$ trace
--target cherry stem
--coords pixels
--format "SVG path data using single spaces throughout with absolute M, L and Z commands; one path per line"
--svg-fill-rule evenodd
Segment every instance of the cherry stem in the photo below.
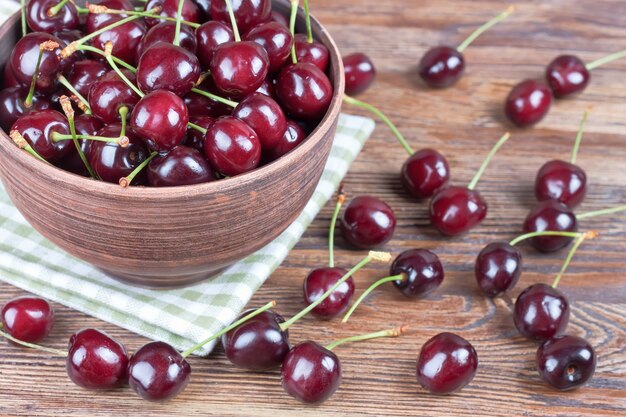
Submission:
M 24 150 L 30 154 L 43 162 L 47 162 L 42 156 L 37 153 L 21 134 L 18 130 L 12 130 L 9 135 L 12 140 L 19 148 Z
M 389 337 L 397 337 L 401 336 L 406 332 L 407 326 L 403 326 L 398 328 L 370 333 L 361 335 L 348 337 L 334 342 L 326 346 L 326 349 L 331 351 L 338 346 L 346 343 L 364 341 L 378 338 Z
M 235 41 L 240 42 L 241 40 L 240 34 L 233 9 L 231 0 L 225 0 L 225 3 L 227 7 L 235 39 Z
M 113 143 L 118 145 L 124 148 L 128 147 L 129 143 L 129 139 L 125 136 L 115 137 L 107 137 L 88 135 L 75 135 L 76 139 L 96 141 L 100 142 Z M 62 134 L 57 132 L 52 132 L 51 139 L 55 142 L 57 142 L 74 139 L 75 138 L 71 135 Z
M 309 2 L 308 0 L 304 0 L 304 7 L 306 19 L 307 41 L 309 43 L 313 43 L 313 37 L 309 7 Z
M 574 255 L 580 246 L 585 240 L 587 238 L 593 238 L 597 236 L 597 232 L 590 232 L 581 235 L 576 239 L 574 244 L 568 254 L 560 271 L 555 278 L 552 284 L 553 289 L 557 287 L 562 277 L 566 271 Z
M 30 348 L 43 351 L 54 354 L 59 355 L 63 357 L 67 357 L 68 353 L 64 351 L 35 344 L 23 341 L 20 340 L 1 330 L 0 331 L 0 335 L 9 340 L 19 345 Z
M 105 51 L 88 45 L 81 45 L 77 47 L 77 50 L 95 53 L 105 57 Z M 112 60 L 117 64 L 132 72 L 132 73 L 136 73 L 137 69 L 124 61 L 114 56 L 111 56 Z
M 120 137 L 122 137 L 126 135 L 127 122 L 127 118 L 129 111 L 128 107 L 127 106 L 123 106 L 118 109 L 118 113 L 121 119 L 121 126 Z
M 594 211 L 583 213 L 576 216 L 578 220 L 593 217 L 621 212 L 626 211 L 626 205 L 622 205 L 624 206 L 619 206 L 612 208 Z
M 196 345 L 188 349 L 181 354 L 182 358 L 186 358 L 190 355 L 195 351 L 201 348 L 210 342 L 218 338 L 232 330 L 240 326 L 249 320 L 270 309 L 276 306 L 276 301 L 271 301 L 262 307 L 257 309 L 238 320 L 232 323 L 220 331 L 212 335 Z
M 92 113 L 89 103 L 85 97 L 81 95 L 67 79 L 66 77 L 61 74 L 59 74 L 57 78 L 60 84 L 64 86 L 68 90 L 84 105 L 85 110 L 85 114 L 91 115 Z
M 461 53 L 473 42 L 480 36 L 485 32 L 508 17 L 514 12 L 515 8 L 512 4 L 503 12 L 493 18 L 486 23 L 481 26 L 477 29 L 471 34 L 457 47 L 457 52 Z
M 349 271 L 344 275 L 330 288 L 319 298 L 297 314 L 285 322 L 280 324 L 281 330 L 285 331 L 298 320 L 307 314 L 321 303 L 337 289 L 341 285 L 355 273 L 370 262 L 374 260 L 383 262 L 387 262 L 391 259 L 391 255 L 386 252 L 382 252 L 370 251 L 366 257 L 364 258 Z
M 66 96 L 61 96 L 60 101 L 62 108 L 67 118 L 70 129 L 71 134 L 70 136 L 78 153 L 80 158 L 83 163 L 89 174 L 93 178 L 97 178 L 97 177 L 90 164 L 87 160 L 78 140 L 78 136 L 76 132 L 75 123 L 75 114 L 70 99 Z M 57 133 L 58 132 L 53 132 L 53 135 Z
M 192 92 L 202 95 L 213 100 L 227 105 L 234 108 L 238 106 L 239 103 L 220 97 L 216 95 L 200 89 L 196 88 L 192 88 Z
M 529 239 L 536 237 L 547 236 L 556 236 L 576 238 L 580 237 L 584 233 L 576 232 L 570 232 L 548 231 L 540 231 L 536 232 L 533 232 L 521 235 L 511 240 L 509 244 L 512 246 L 514 246 L 523 241 Z
M 58 4 L 54 6 L 49 8 L 46 14 L 48 16 L 47 17 L 51 18 L 57 15 L 61 10 L 68 2 L 70 0 L 61 0 Z
M 470 190 L 474 190 L 479 180 L 485 171 L 490 162 L 495 155 L 498 151 L 511 136 L 509 132 L 506 132 L 498 141 L 491 150 L 487 157 L 482 164 L 467 188 Z
M 382 278 L 377 281 L 364 291 L 361 295 L 351 307 L 342 319 L 342 323 L 346 323 L 349 319 L 358 306 L 373 290 L 382 285 L 389 282 L 399 281 L 405 281 L 408 279 L 406 273 L 401 273 L 399 274 Z
M 159 7 L 151 9 L 151 11 L 134 11 L 111 9 L 104 7 L 101 9 L 97 9 L 97 14 L 122 14 L 136 16 L 140 16 L 146 18 L 158 19 L 160 20 L 176 22 L 178 18 L 174 18 L 160 15 L 155 13 L 150 13 L 153 11 L 160 11 Z M 181 20 L 181 24 L 189 26 L 196 29 L 202 25 L 197 23 L 184 20 Z M 88 12 L 90 10 L 84 9 Z
M 378 117 L 386 124 L 396 137 L 400 143 L 408 153 L 409 155 L 413 155 L 414 152 L 402 134 L 386 115 L 374 106 L 346 95 L 344 95 L 343 100 L 347 103 L 364 109 L 373 113 Z
M 120 178 L 119 185 L 123 188 L 127 188 L 132 182 L 137 175 L 150 163 L 152 159 L 158 155 L 158 152 L 154 151 L 151 155 L 131 172 L 128 176 Z
M 626 57 L 626 50 L 622 50 L 624 51 L 617 52 L 604 57 L 594 61 L 586 65 L 586 69 L 590 71 L 601 66 L 619 59 Z
M 574 148 L 573 146 L 570 162 L 575 165 L 579 150 L 585 128 L 589 114 L 590 110 L 588 107 L 585 111 L 581 120 L 575 141 Z
M 339 187 L 338 192 L 335 209 L 331 218 L 331 221 L 329 229 L 329 235 L 328 239 L 329 243 L 329 265 L 332 269 L 334 266 L 334 236 L 336 223 L 338 215 L 343 204 L 345 200 L 345 194 L 343 190 L 343 186 L 342 183 Z
M 21 0 L 21 18 L 22 36 L 26 36 L 28 30 L 26 16 L 26 0 Z
M 124 82 L 142 99 L 145 95 L 139 88 L 132 83 L 120 69 L 112 58 L 112 52 L 113 44 L 110 42 L 106 42 L 105 47 L 104 54 L 105 58 L 111 67 Z
M 290 0 L 291 5 L 290 16 L 290 32 L 293 38 L 295 36 L 295 27 L 298 9 L 299 4 L 299 0 Z M 296 44 L 294 40 L 291 51 L 292 61 L 293 64 L 297 64 Z
M 200 126 L 190 122 L 189 121 L 188 126 L 191 128 L 198 131 L 203 134 L 206 134 L 208 130 Z
M 31 82 L 28 94 L 24 102 L 24 106 L 29 109 L 32 105 L 32 103 L 36 89 L 36 83 L 41 63 L 44 51 L 44 49 L 40 44 L 40 49 L 34 73 Z
M 178 8 L 177 12 L 176 21 L 175 34 L 174 38 L 173 43 L 176 46 L 180 46 L 180 33 L 181 29 L 182 17 L 183 7 L 185 0 L 179 0 Z

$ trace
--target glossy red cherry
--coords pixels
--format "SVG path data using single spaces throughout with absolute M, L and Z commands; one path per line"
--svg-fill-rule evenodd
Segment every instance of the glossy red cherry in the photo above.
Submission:
M 131 65 L 136 65 L 137 50 L 143 38 L 147 34 L 147 29 L 142 20 L 134 20 L 106 31 L 96 36 L 90 41 L 91 45 L 98 49 L 105 50 L 105 45 L 109 42 L 113 43 L 112 55 Z M 106 26 L 120 19 L 124 15 L 114 15 L 119 17 L 107 22 Z
M 515 303 L 513 315 L 515 326 L 522 335 L 527 338 L 537 340 L 545 340 L 564 332 L 568 324 L 570 313 L 569 303 L 566 297 L 558 290 L 548 285 L 540 283 L 531 286 L 525 289 L 518 297 Z
M 76 29 L 80 24 L 77 10 L 75 5 L 70 2 L 66 3 L 57 11 L 52 8 L 59 4 L 59 0 L 30 0 L 27 5 L 26 14 L 26 18 L 29 26 L 33 32 L 45 32 L 52 33 L 56 32 Z M 53 15 L 50 15 L 51 9 L 57 12 Z
M 346 86 L 345 87 L 345 93 L 351 96 L 355 96 L 362 93 L 368 89 L 375 79 L 376 75 L 376 71 L 372 62 L 368 56 L 362 53 L 355 53 L 343 57 L 344 70 Z
M 18 131 L 41 157 L 50 162 L 55 162 L 67 155 L 70 150 L 70 146 L 74 146 L 71 141 L 64 141 L 54 142 L 52 136 L 54 132 L 66 135 L 70 133 L 68 122 L 64 115 L 54 110 L 43 110 L 26 114 L 16 121 L 11 130 Z
M 245 33 L 254 27 L 269 20 L 270 19 L 272 7 L 271 0 L 232 0 L 232 5 L 237 25 L 241 33 Z M 210 14 L 213 19 L 221 22 L 230 25 L 230 19 L 225 0 L 211 0 Z
M 69 60 L 60 60 L 61 49 L 66 46 L 64 42 L 58 38 L 50 34 L 42 32 L 35 32 L 28 34 L 20 39 L 15 46 L 10 56 L 9 61 L 15 78 L 21 83 L 25 85 L 30 85 L 33 77 L 40 52 L 40 45 L 45 42 L 54 42 L 61 46 L 51 51 L 47 50 L 43 52 L 36 83 L 36 91 L 40 93 L 48 93 L 54 91 L 57 86 L 57 75 L 69 67 Z
M 84 388 L 95 390 L 107 390 L 117 388 L 125 385 L 128 379 L 127 369 L 128 365 L 128 356 L 124 346 L 104 333 L 94 329 L 84 329 L 72 335 L 69 340 L 69 344 L 66 370 L 69 377 L 74 383 Z
M 476 373 L 478 365 L 478 356 L 473 346 L 465 339 L 455 334 L 449 333 L 442 333 L 433 337 L 422 346 L 417 362 L 417 379 L 419 384 L 431 393 L 438 394 L 449 394 L 460 390 L 472 381 Z
M 259 25 L 250 30 L 244 37 L 245 40 L 255 42 L 262 46 L 267 52 L 269 60 L 269 73 L 273 74 L 283 67 L 289 58 L 293 43 L 293 38 L 288 28 L 276 22 L 268 22 Z
M 208 130 L 205 136 L 204 152 L 214 170 L 222 175 L 230 177 L 244 173 L 256 168 L 259 164 L 261 156 L 261 143 L 257 135 L 252 128 L 242 121 L 231 116 L 226 116 L 218 119 L 215 122 Z
M 184 145 L 198 150 L 203 153 L 204 151 L 204 144 L 205 134 L 193 128 L 188 127 L 187 132 L 187 137 L 183 143 Z M 196 116 L 194 117 L 190 117 L 190 122 L 204 129 L 208 129 L 212 126 L 215 121 L 215 118 L 208 116 Z
M 370 196 L 360 196 L 352 199 L 344 211 L 341 221 L 341 231 L 344 238 L 352 245 L 358 248 L 365 249 L 371 249 L 379 247 L 385 244 L 392 238 L 396 225 L 396 219 L 392 209 L 383 201 L 377 198 Z
M 157 7 L 161 7 L 161 10 L 158 14 L 163 17 L 176 18 L 178 14 L 179 0 L 148 0 L 145 4 L 144 11 L 149 11 Z M 184 0 L 183 4 L 182 15 L 183 20 L 194 23 L 200 22 L 201 16 L 200 17 L 201 11 L 193 0 Z M 145 18 L 146 24 L 150 27 L 157 25 L 163 21 L 155 18 Z
M 215 85 L 220 92 L 229 96 L 236 97 L 244 97 L 258 89 L 263 83 L 268 73 L 269 65 L 269 58 L 264 48 L 255 42 L 247 41 L 229 42 L 220 45 L 215 51 L 211 62 L 210 69 Z
M 82 96 L 86 98 L 89 96 L 89 92 L 92 85 L 101 78 L 109 71 L 109 67 L 101 61 L 89 59 L 84 59 L 75 62 L 70 71 L 67 78 L 69 82 Z
M 210 19 L 211 18 L 210 13 L 210 11 L 212 0 L 194 0 L 200 11 L 200 15 L 201 21 L 206 21 Z
M 284 68 L 279 74 L 276 81 L 276 93 L 279 102 L 290 115 L 298 119 L 314 121 L 320 120 L 326 113 L 331 103 L 333 92 L 333 88 L 327 76 L 318 68 L 315 65 L 306 63 L 299 63 L 294 65 L 290 65 Z
M 129 114 L 137 103 L 139 102 L 140 98 L 119 76 L 115 71 L 109 71 L 90 87 L 88 100 L 93 114 L 98 117 L 105 123 L 109 124 L 121 121 L 119 110 L 123 107 L 127 107 Z M 121 70 L 124 74 L 132 83 L 136 82 L 135 75 L 127 70 Z
M 302 63 L 308 63 L 314 65 L 324 73 L 328 68 L 330 60 L 330 54 L 328 48 L 323 44 L 315 40 L 309 43 L 308 40 L 307 35 L 303 34 L 296 34 L 294 37 L 294 41 L 296 50 L 297 62 Z
M 564 98 L 582 91 L 586 88 L 590 80 L 590 72 L 586 67 L 585 63 L 578 57 L 571 55 L 562 55 L 555 58 L 548 66 L 546 70 L 546 79 L 555 98 Z
M 422 297 L 436 290 L 442 284 L 444 277 L 444 269 L 437 255 L 430 251 L 422 249 L 414 249 L 405 251 L 398 256 L 391 265 L 390 272 L 390 276 L 403 274 L 407 279 L 393 281 L 396 288 L 405 296 L 411 298 L 415 298 Z
M 522 253 L 515 247 L 506 242 L 493 242 L 482 249 L 477 258 L 475 264 L 475 276 L 478 286 L 484 294 L 490 297 L 495 297 L 502 294 L 515 286 L 520 278 L 522 267 Z
M 563 335 L 551 338 L 542 343 L 537 352 L 536 357 L 536 364 L 539 375 L 543 380 L 556 389 L 563 391 L 575 389 L 585 384 L 594 374 L 597 360 L 595 351 L 588 341 L 579 337 L 568 335 Z
M 576 232 L 578 228 L 576 216 L 567 206 L 560 202 L 555 200 L 545 200 L 537 204 L 526 217 L 523 227 L 524 233 L 547 231 L 568 232 Z M 532 245 L 537 249 L 544 252 L 553 252 L 561 249 L 569 245 L 573 238 L 562 236 L 537 236 L 529 240 Z
M 538 172 L 535 183 L 535 193 L 537 200 L 542 201 L 550 199 L 557 200 L 572 208 L 582 203 L 586 195 L 587 187 L 587 178 L 585 172 L 581 168 L 574 164 L 559 160 L 552 160 L 543 165 Z
M 150 186 L 158 187 L 191 185 L 203 183 L 212 181 L 216 179 L 214 172 L 200 151 L 186 146 L 177 146 L 170 151 L 165 155 L 160 155 L 151 160 L 148 166 L 148 179 Z
M 256 133 L 260 141 L 263 151 L 269 151 L 280 145 L 287 128 L 287 120 L 280 106 L 272 98 L 260 93 L 253 93 L 240 102 L 234 110 L 232 115 L 248 124 Z
M 512 123 L 520 127 L 527 127 L 535 124 L 542 120 L 548 112 L 552 103 L 552 93 L 546 84 L 533 80 L 525 80 L 513 87 L 506 100 L 505 105 L 505 114 Z
M 316 268 L 310 272 L 305 279 L 303 287 L 304 291 L 304 301 L 308 306 L 317 300 L 337 283 L 348 271 L 344 269 L 335 267 Z M 329 320 L 342 314 L 346 311 L 350 304 L 354 294 L 355 289 L 354 280 L 350 277 L 332 292 L 329 296 L 312 310 L 311 314 L 320 319 Z
M 187 94 L 196 84 L 200 75 L 200 64 L 196 56 L 180 46 L 176 46 L 170 43 L 160 42 L 153 45 L 146 50 L 140 58 L 137 70 L 137 83 L 140 89 L 145 92 L 149 92 L 159 90 L 168 90 L 179 96 Z
M 260 314 L 222 336 L 221 340 L 226 356 L 230 362 L 239 367 L 251 370 L 266 370 L 274 368 L 280 365 L 289 351 L 288 331 L 282 331 L 279 325 L 285 321 L 283 317 L 269 310 Z M 239 320 L 254 310 L 247 310 L 240 314 Z
M 450 86 L 457 82 L 462 76 L 465 66 L 465 61 L 462 53 L 453 48 L 446 46 L 440 46 L 431 49 L 423 56 L 419 64 L 418 69 L 419 74 L 423 81 L 429 86 L 435 88 L 445 88 Z
M 287 120 L 287 127 L 281 139 L 274 148 L 267 150 L 263 149 L 263 158 L 267 161 L 273 161 L 288 153 L 295 148 L 306 139 L 307 135 L 306 133 L 299 124 L 291 120 Z
M 152 342 L 143 346 L 130 357 L 128 368 L 128 381 L 131 388 L 141 397 L 150 401 L 167 401 L 177 396 L 188 384 L 191 372 L 191 367 L 178 351 L 168 344 L 161 342 Z
M 69 153 L 55 164 L 57 166 L 65 170 L 79 175 L 86 176 L 89 174 L 86 167 L 74 145 L 70 147 Z M 97 118 L 90 115 L 82 114 L 75 118 L 75 128 L 78 135 L 96 136 L 98 132 L 103 126 L 102 122 Z M 90 157 L 91 147 L 93 143 L 91 140 L 79 139 L 80 147 L 88 162 Z
M 482 222 L 487 215 L 488 207 L 486 202 L 477 190 L 471 190 L 466 187 L 451 186 L 442 190 L 435 194 L 430 204 L 430 218 L 431 224 L 443 234 L 449 236 L 455 236 L 468 231 Z
M 419 198 L 428 198 L 432 196 L 447 185 L 450 177 L 450 169 L 447 161 L 445 157 L 437 151 L 433 149 L 423 149 L 416 152 L 407 159 L 402 167 L 401 178 L 403 186 L 408 193 Z
M 172 43 L 174 41 L 176 28 L 176 22 L 168 21 L 157 24 L 150 29 L 143 38 L 138 46 L 137 51 L 136 61 L 140 63 L 140 58 L 147 49 L 160 42 Z M 195 55 L 197 51 L 197 45 L 196 34 L 186 25 L 181 25 L 180 38 L 179 37 L 180 47 Z
M 14 298 L 8 301 L 3 307 L 0 313 L 1 322 L 5 331 L 16 339 L 26 342 L 33 343 L 37 343 L 46 337 L 52 329 L 55 319 L 54 311 L 48 302 L 44 299 L 38 297 L 28 296 Z
M 0 91 L 0 126 L 6 133 L 18 119 L 27 114 L 35 111 L 39 111 L 49 109 L 54 106 L 49 99 L 43 96 L 37 94 L 33 97 L 33 101 L 31 107 L 26 107 L 24 102 L 28 94 L 28 90 L 22 87 L 11 87 Z
M 199 28 L 196 29 L 197 51 L 197 56 L 201 64 L 204 69 L 209 69 L 214 54 L 219 45 L 235 41 L 234 35 L 232 29 L 225 24 L 215 20 L 211 20 L 202 24 Z
M 323 402 L 333 395 L 341 383 L 341 365 L 338 357 L 331 351 L 312 341 L 305 341 L 292 348 L 284 359 L 281 369 L 281 383 L 285 391 L 293 397 L 305 403 L 316 404 Z

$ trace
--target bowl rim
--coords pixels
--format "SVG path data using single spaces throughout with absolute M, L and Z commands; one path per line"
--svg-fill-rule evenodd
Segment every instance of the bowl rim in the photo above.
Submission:
M 333 95 L 330 106 L 325 115 L 305 141 L 291 151 L 274 161 L 251 171 L 237 176 L 199 184 L 171 187 L 160 187 L 132 186 L 124 188 L 117 184 L 97 180 L 77 175 L 47 163 L 43 163 L 14 145 L 4 130 L 0 129 L 0 149 L 6 153 L 7 157 L 15 160 L 25 169 L 37 171 L 42 175 L 64 184 L 84 189 L 89 189 L 91 193 L 96 193 L 129 198 L 137 198 L 152 199 L 165 197 L 170 198 L 188 197 L 194 195 L 214 194 L 222 192 L 228 192 L 240 187 L 246 183 L 251 183 L 280 174 L 287 167 L 301 159 L 314 150 L 319 142 L 323 141 L 326 135 L 321 132 L 323 128 L 328 128 L 339 118 L 345 86 L 345 77 L 342 59 L 335 41 L 327 30 L 312 14 L 311 16 L 312 29 L 328 48 L 330 53 L 331 79 L 333 86 Z M 19 9 L 0 26 L 0 35 L 5 34 L 14 27 L 21 18 Z M 298 22 L 303 24 L 305 16 L 303 9 L 299 7 L 298 14 Z M 273 3 L 278 3 L 282 9 L 289 6 L 283 2 L 274 0 Z

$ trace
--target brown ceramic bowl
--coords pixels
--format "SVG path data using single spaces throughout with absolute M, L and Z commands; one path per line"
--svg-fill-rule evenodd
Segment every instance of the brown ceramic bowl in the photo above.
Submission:
M 275 162 L 243 175 L 200 185 L 166 188 L 131 187 L 124 189 L 117 185 L 80 177 L 43 163 L 16 147 L 4 132 L 0 130 L 0 177 L 13 203 L 36 230 L 67 252 L 128 283 L 152 287 L 177 287 L 191 284 L 207 278 L 249 255 L 270 242 L 298 217 L 318 184 L 330 151 L 340 110 L 344 88 L 343 66 L 338 49 L 328 33 L 317 21 L 313 20 L 314 35 L 329 48 L 331 57 L 330 78 L 334 88 L 334 97 L 327 114 L 309 138 L 296 149 Z M 20 34 L 19 13 L 14 15 L 0 27 L 0 66 L 4 65 Z M 287 13 L 289 3 L 274 0 L 275 10 Z M 304 16 L 301 12 L 298 19 L 300 29 L 304 27 Z

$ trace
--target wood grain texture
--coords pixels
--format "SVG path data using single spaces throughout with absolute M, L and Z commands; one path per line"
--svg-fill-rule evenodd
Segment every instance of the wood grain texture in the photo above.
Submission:
M 383 125 L 379 126 L 345 180 L 349 195 L 370 194 L 383 198 L 395 209 L 399 225 L 387 249 L 396 254 L 408 248 L 421 247 L 437 251 L 447 271 L 443 287 L 423 301 L 407 301 L 389 286 L 374 293 L 346 325 L 305 318 L 290 331 L 292 343 L 312 338 L 324 344 L 345 336 L 408 323 L 415 332 L 404 337 L 342 346 L 336 350 L 343 362 L 344 380 L 337 394 L 321 407 L 304 407 L 281 391 L 279 372 L 255 373 L 241 371 L 229 365 L 219 347 L 209 359 L 191 358 L 192 381 L 181 397 L 168 404 L 150 404 L 138 399 L 127 389 L 97 395 L 77 388 L 65 376 L 63 360 L 0 344 L 0 415 L 115 415 L 316 416 L 514 416 L 617 416 L 626 414 L 626 261 L 626 215 L 616 215 L 582 221 L 581 229 L 598 229 L 603 237 L 584 244 L 559 287 L 569 296 L 573 312 L 568 332 L 588 338 L 596 348 L 599 358 L 595 376 L 585 388 L 563 394 L 549 389 L 539 380 L 534 367 L 535 343 L 522 339 L 512 326 L 511 303 L 526 285 L 551 281 L 566 253 L 545 256 L 525 247 L 525 271 L 512 296 L 491 301 L 479 295 L 472 272 L 475 255 L 489 241 L 515 237 L 534 200 L 532 190 L 535 172 L 548 159 L 568 157 L 582 111 L 589 105 L 594 106 L 578 161 L 590 178 L 590 192 L 579 212 L 626 204 L 626 59 L 593 72 L 591 85 L 580 97 L 556 103 L 543 123 L 531 130 L 512 130 L 513 137 L 490 166 L 478 187 L 491 205 L 487 221 L 467 235 L 453 239 L 441 238 L 427 223 L 427 204 L 407 198 L 397 178 L 406 154 Z M 474 28 L 506 6 L 505 1 L 470 0 L 343 0 L 313 0 L 313 11 L 332 33 L 343 53 L 367 51 L 380 70 L 376 84 L 363 98 L 381 107 L 396 121 L 415 148 L 434 146 L 449 158 L 454 183 L 467 184 L 492 144 L 506 128 L 501 109 L 510 86 L 526 77 L 541 77 L 546 64 L 559 53 L 574 53 L 589 61 L 626 47 L 625 3 L 619 0 L 553 0 L 520 2 L 516 15 L 481 38 L 465 52 L 469 67 L 465 76 L 454 89 L 429 91 L 416 82 L 415 66 L 427 48 L 440 43 L 457 44 Z M 415 363 L 421 344 L 440 331 L 455 331 L 475 344 L 480 360 L 478 375 L 468 387 L 456 395 L 441 398 L 426 394 L 415 382 Z M 289 317 L 302 308 L 302 280 L 310 269 L 326 263 L 326 235 L 332 207 L 328 204 L 281 267 L 251 301 L 254 307 L 276 298 L 280 312 Z M 47 343 L 62 348 L 70 334 L 80 327 L 95 326 L 123 340 L 132 352 L 146 341 L 136 335 L 57 305 L 58 323 Z M 355 278 L 360 291 L 388 271 L 385 265 L 371 264 Z M 351 266 L 364 254 L 348 249 L 338 234 L 336 259 L 340 266 Z M 3 283 L 1 301 L 22 293 Z

